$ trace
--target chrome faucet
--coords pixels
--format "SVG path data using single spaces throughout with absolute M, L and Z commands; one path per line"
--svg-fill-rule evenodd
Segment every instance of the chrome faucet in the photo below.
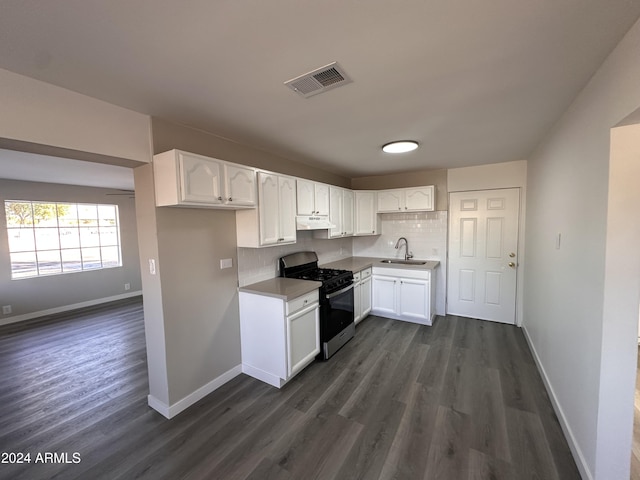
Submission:
M 405 260 L 407 260 L 413 258 L 413 254 L 409 251 L 408 242 L 408 240 L 404 237 L 400 237 L 396 243 L 395 248 L 395 249 L 399 249 L 401 240 L 404 240 L 405 250 Z

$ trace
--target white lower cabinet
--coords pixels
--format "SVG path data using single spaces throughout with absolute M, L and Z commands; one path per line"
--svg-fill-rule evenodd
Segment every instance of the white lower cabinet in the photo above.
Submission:
M 244 292 L 239 293 L 242 358 L 242 369 L 244 373 L 276 387 L 280 388 L 301 370 L 312 362 L 320 350 L 318 290 L 288 301 L 274 297 Z
M 432 287 L 434 273 L 430 270 L 410 270 L 379 268 L 373 268 L 373 300 L 372 313 L 379 316 L 428 325 L 431 325 L 433 316 L 434 294 Z
M 371 312 L 372 306 L 371 302 L 372 296 L 372 285 L 371 281 L 372 269 L 368 268 L 358 272 L 354 272 L 354 321 L 356 324 L 365 318 Z

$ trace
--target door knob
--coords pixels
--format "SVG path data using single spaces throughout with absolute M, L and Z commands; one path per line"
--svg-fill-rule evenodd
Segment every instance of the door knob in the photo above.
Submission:
M 509 262 L 508 265 L 509 267 L 514 268 L 515 268 L 516 264 L 513 262 Z
M 513 252 L 512 251 L 509 255 L 509 257 L 513 258 L 515 257 L 515 253 Z

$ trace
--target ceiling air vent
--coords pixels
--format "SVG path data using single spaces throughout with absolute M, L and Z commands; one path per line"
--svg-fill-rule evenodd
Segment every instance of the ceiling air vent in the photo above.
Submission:
M 305 74 L 284 82 L 290 88 L 302 96 L 306 98 L 316 95 L 348 83 L 352 81 L 337 63 L 336 61 L 330 64 Z

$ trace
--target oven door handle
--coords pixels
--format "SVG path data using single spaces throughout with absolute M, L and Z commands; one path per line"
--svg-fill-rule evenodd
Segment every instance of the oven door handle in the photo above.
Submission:
M 330 299 L 348 291 L 349 290 L 354 288 L 354 284 L 353 283 L 348 286 L 336 292 L 334 292 L 325 296 L 326 299 Z

